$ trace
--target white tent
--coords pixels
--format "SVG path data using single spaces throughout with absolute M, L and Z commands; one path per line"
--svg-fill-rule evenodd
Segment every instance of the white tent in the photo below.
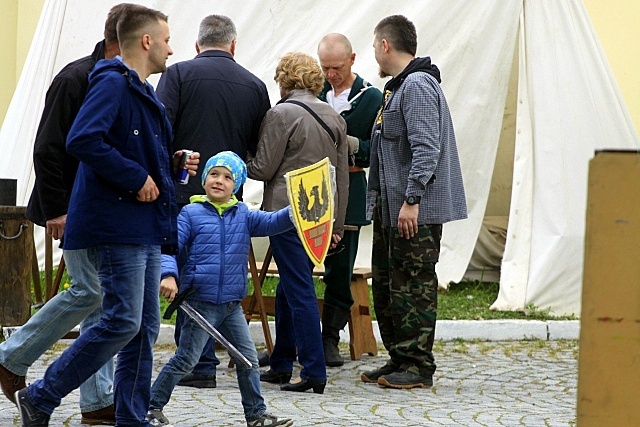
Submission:
M 444 90 L 450 104 L 457 136 L 469 208 L 469 219 L 445 225 L 439 275 L 442 284 L 462 280 L 478 239 L 488 199 L 514 54 L 518 55 L 518 86 L 514 168 L 508 233 L 501 272 L 499 296 L 493 308 L 516 311 L 530 305 L 550 309 L 554 313 L 579 313 L 581 288 L 588 160 L 597 148 L 639 148 L 639 140 L 581 0 L 540 1 L 536 0 L 467 1 L 463 0 L 425 0 L 418 2 L 346 1 L 222 0 L 145 0 L 139 2 L 167 13 L 172 33 L 171 42 L 174 52 L 170 63 L 193 57 L 197 27 L 202 17 L 214 13 L 230 16 L 238 27 L 237 61 L 266 81 L 272 103 L 278 101 L 277 88 L 272 79 L 278 56 L 287 51 L 300 50 L 314 54 L 318 40 L 327 32 L 340 32 L 350 37 L 357 55 L 354 69 L 381 89 L 385 82 L 376 77 L 377 69 L 371 46 L 374 26 L 384 16 L 403 13 L 416 24 L 419 38 L 418 56 L 431 56 L 442 72 Z M 119 0 L 47 0 L 19 83 L 0 133 L 0 178 L 18 178 L 18 205 L 27 203 L 33 183 L 32 146 L 46 90 L 53 76 L 69 61 L 90 53 L 102 30 L 107 11 Z M 363 233 L 358 264 L 368 265 L 370 250 L 370 232 Z M 248 190 L 249 197 L 259 198 L 261 186 L 256 183 Z M 36 241 L 42 248 L 42 231 Z

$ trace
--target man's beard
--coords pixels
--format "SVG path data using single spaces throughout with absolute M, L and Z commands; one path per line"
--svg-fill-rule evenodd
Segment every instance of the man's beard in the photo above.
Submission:
M 383 78 L 390 77 L 390 75 L 386 73 L 386 72 L 381 69 L 383 68 L 379 68 L 379 69 L 378 73 L 379 77 Z
M 166 63 L 169 57 L 165 56 L 158 55 L 159 52 L 155 52 L 150 58 L 150 68 L 151 74 L 163 73 L 166 71 L 167 67 Z
M 164 73 L 166 70 L 167 69 L 166 62 L 162 62 L 164 63 L 156 63 L 151 74 L 162 73 Z

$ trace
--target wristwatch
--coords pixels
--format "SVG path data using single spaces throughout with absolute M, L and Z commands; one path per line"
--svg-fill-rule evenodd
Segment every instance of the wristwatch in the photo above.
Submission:
M 421 197 L 422 196 L 411 195 L 405 197 L 405 202 L 409 205 L 415 205 L 420 203 Z

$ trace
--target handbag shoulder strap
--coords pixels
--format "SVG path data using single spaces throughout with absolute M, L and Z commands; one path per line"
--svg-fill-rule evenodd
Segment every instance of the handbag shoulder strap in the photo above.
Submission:
M 337 146 L 337 141 L 334 133 L 324 121 L 306 104 L 299 101 L 293 100 L 288 100 L 284 103 L 290 103 L 295 104 L 300 106 L 309 112 L 325 130 L 331 138 L 335 146 Z

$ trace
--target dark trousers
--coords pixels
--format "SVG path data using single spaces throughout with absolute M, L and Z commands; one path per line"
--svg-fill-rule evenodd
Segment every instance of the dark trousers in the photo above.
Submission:
M 345 249 L 339 253 L 326 258 L 324 263 L 325 269 L 323 280 L 326 285 L 324 297 L 324 303 L 345 310 L 349 310 L 354 302 L 350 288 L 354 265 L 357 254 L 360 229 L 352 231 L 345 231 L 341 243 L 345 244 Z

